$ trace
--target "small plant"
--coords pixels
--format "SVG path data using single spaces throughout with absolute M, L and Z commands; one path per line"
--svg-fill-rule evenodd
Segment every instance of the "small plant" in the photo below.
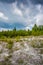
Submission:
M 18 42 L 20 41 L 20 36 L 18 36 L 15 38 L 17 43 Z
M 40 54 L 43 54 L 43 49 L 41 49 L 40 52 Z
M 31 43 L 31 45 L 34 49 L 35 48 L 38 46 L 34 43 Z
M 9 40 L 7 46 L 8 49 L 12 49 L 13 45 L 13 41 Z
M 16 51 L 20 49 L 17 47 L 14 48 L 15 52 Z
M 43 48 L 43 41 L 40 41 L 40 45 L 39 42 L 35 41 L 32 41 L 31 44 L 32 47 L 35 48 Z
M 21 59 L 19 59 L 18 62 L 18 64 L 23 64 L 25 62 Z
M 0 55 L 2 52 L 2 50 L 0 50 Z
M 24 43 L 19 44 L 23 47 L 24 47 Z
M 41 44 L 41 48 L 43 48 L 43 41 Z

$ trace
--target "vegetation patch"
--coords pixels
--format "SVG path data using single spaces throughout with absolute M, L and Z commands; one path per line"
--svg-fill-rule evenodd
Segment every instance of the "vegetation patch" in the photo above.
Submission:
M 13 45 L 13 41 L 9 40 L 7 46 L 8 49 L 12 49 Z
M 16 51 L 20 49 L 21 48 L 15 47 L 14 50 Z
M 43 54 L 43 49 L 40 49 L 40 54 Z
M 32 40 L 34 41 L 31 41 L 30 45 L 34 48 L 43 48 L 43 41 L 40 40 L 40 43 L 38 39 L 38 41 L 36 40 Z
M 19 63 L 17 64 L 23 64 L 25 62 L 21 59 L 20 58 L 17 62 Z

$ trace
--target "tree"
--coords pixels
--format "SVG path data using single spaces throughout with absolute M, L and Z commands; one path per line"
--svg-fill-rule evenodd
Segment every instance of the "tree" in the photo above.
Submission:
M 16 31 L 16 27 L 15 26 L 13 30 Z
M 38 29 L 37 25 L 35 24 L 33 28 L 32 29 L 32 30 L 37 31 Z

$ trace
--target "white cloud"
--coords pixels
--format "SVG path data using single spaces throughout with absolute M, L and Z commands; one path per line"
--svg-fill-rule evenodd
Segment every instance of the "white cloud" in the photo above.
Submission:
M 16 21 L 20 23 L 21 23 L 26 26 L 26 30 L 27 29 L 31 26 L 28 25 L 35 24 L 36 23 L 38 25 L 42 24 L 43 26 L 43 12 L 42 5 L 39 4 L 34 6 L 35 5 L 30 4 L 32 5 L 26 6 L 21 3 L 19 6 L 21 7 L 19 7 L 17 6 L 17 2 L 15 3 L 13 3 L 12 6 L 12 12 L 14 15 L 15 22 L 14 20 L 15 23 Z
M 17 7 L 17 2 L 13 3 L 12 6 L 13 7 L 12 10 L 13 14 L 18 16 L 22 16 L 23 15 L 21 10 Z
M 36 24 L 39 25 L 43 25 L 43 14 L 39 13 L 40 14 L 37 14 L 35 18 L 36 20 Z
M 14 10 L 14 14 L 21 16 L 22 16 L 22 11 L 20 9 L 16 8 Z
M 13 29 L 2 28 L 0 28 L 0 31 L 6 31 L 11 30 Z
M 31 28 L 27 26 L 26 28 L 25 26 L 25 30 L 27 30 Z
M 34 25 L 32 24 L 31 24 L 27 26 L 26 25 L 25 30 L 31 29 L 29 30 L 31 30 Z
M 8 20 L 8 17 L 3 14 L 5 13 L 0 12 L 0 18 L 6 20 Z
M 36 9 L 41 13 L 42 12 L 41 7 L 42 9 L 42 5 L 41 4 L 37 4 L 39 5 L 36 5 Z

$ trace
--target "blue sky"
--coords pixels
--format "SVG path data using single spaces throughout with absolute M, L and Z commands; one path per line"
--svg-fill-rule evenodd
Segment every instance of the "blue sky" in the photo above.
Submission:
M 0 29 L 13 29 L 15 27 L 18 29 L 27 29 L 25 30 L 30 29 L 31 29 L 34 24 L 36 23 L 38 25 L 43 25 L 43 0 L 0 0 Z

